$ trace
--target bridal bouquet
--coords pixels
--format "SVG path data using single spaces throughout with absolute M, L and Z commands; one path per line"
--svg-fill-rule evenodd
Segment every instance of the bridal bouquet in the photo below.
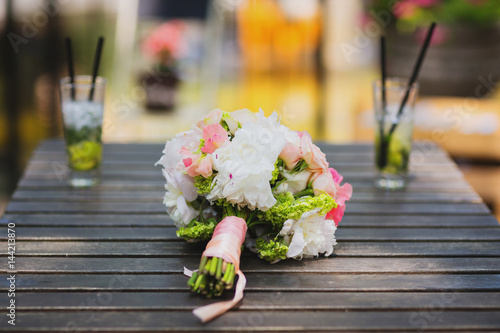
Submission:
M 334 169 L 329 167 L 325 154 L 313 143 L 308 133 L 293 131 L 281 124 L 277 113 L 265 118 L 264 112 L 254 113 L 245 109 L 228 113 L 217 109 L 211 112 L 188 131 L 181 133 L 166 143 L 162 158 L 156 163 L 163 166 L 162 172 L 166 179 L 164 202 L 170 215 L 178 228 L 177 235 L 190 242 L 208 242 L 197 271 L 184 270 L 190 277 L 188 284 L 192 291 L 211 297 L 221 295 L 222 291 L 233 286 L 237 274 L 239 276 L 233 300 L 213 304 L 196 309 L 194 313 L 203 321 L 207 321 L 228 310 L 242 298 L 246 280 L 239 268 L 241 251 L 244 244 L 261 258 L 272 263 L 290 258 L 299 259 L 332 254 L 336 241 L 334 235 L 352 193 L 351 184 L 339 185 L 344 178 Z

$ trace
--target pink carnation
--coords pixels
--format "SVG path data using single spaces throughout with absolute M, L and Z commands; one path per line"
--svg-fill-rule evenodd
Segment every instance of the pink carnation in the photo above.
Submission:
M 325 171 L 320 173 L 316 173 L 313 177 L 312 185 L 315 196 L 322 194 L 320 193 L 325 193 L 329 195 L 334 198 L 336 194 L 336 188 L 335 183 L 332 177 L 332 175 L 329 171 Z
M 212 160 L 210 155 L 204 156 L 200 153 L 196 154 L 192 152 L 187 148 L 183 146 L 180 152 L 182 159 L 182 163 L 186 172 L 189 176 L 194 177 L 201 175 L 206 178 L 212 175 Z
M 308 165 L 309 170 L 313 172 L 322 172 L 327 170 L 329 165 L 326 159 L 326 155 L 315 145 L 312 142 L 311 136 L 306 132 L 299 133 L 300 139 L 300 145 L 303 159 Z
M 334 182 L 338 184 L 340 184 L 343 180 L 343 176 L 342 176 L 333 168 L 329 168 L 329 170 L 332 176 Z
M 279 156 L 279 158 L 283 160 L 286 164 L 286 168 L 289 170 L 293 169 L 298 162 L 302 157 L 302 153 L 300 147 L 295 144 L 291 143 L 287 143 L 281 152 Z
M 196 126 L 201 129 L 203 129 L 207 126 L 213 124 L 219 124 L 222 119 L 223 113 L 224 112 L 220 109 L 214 109 L 202 119 L 197 122 Z
M 342 182 L 343 178 L 335 169 L 329 168 L 336 189 L 334 198 L 337 204 L 337 208 L 333 208 L 325 217 L 334 221 L 337 227 L 342 219 L 345 211 L 346 206 L 345 202 L 351 199 L 352 193 L 352 188 L 351 184 L 347 183 L 341 186 L 339 182 Z
M 220 124 L 216 123 L 217 124 L 212 124 L 205 127 L 204 126 L 203 133 L 204 144 L 200 151 L 208 154 L 212 153 L 225 142 L 230 140 L 226 131 Z

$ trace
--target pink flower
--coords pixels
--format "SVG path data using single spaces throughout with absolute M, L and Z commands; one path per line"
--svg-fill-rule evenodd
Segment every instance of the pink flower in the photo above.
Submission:
M 189 176 L 194 177 L 201 175 L 206 178 L 212 174 L 212 160 L 210 155 L 202 156 L 201 152 L 197 154 L 191 152 L 189 149 L 184 146 L 181 149 L 180 153 L 182 157 L 182 163 L 184 167 L 186 172 Z
M 302 157 L 302 153 L 300 147 L 292 143 L 287 143 L 281 152 L 279 156 L 279 158 L 283 160 L 286 164 L 286 168 L 289 170 L 293 169 L 298 162 Z
M 306 131 L 296 131 L 296 132 L 300 139 L 301 138 L 304 136 L 309 136 L 311 138 L 310 134 Z
M 212 175 L 212 171 L 213 167 L 212 163 L 212 159 L 210 155 L 206 155 L 208 156 L 201 157 L 198 165 L 196 169 L 196 172 L 206 178 Z
M 334 168 L 329 168 L 329 170 L 332 176 L 334 182 L 338 184 L 340 184 L 342 182 L 343 178 Z
M 405 0 L 404 1 L 400 1 L 395 3 L 392 9 L 393 13 L 396 18 L 409 18 L 414 15 L 417 9 L 417 5 L 409 1 Z
M 204 118 L 197 122 L 196 126 L 201 129 L 203 129 L 207 126 L 213 124 L 219 124 L 221 120 L 223 115 L 223 111 L 220 109 L 214 109 L 207 115 Z
M 317 146 L 312 143 L 311 136 L 305 131 L 301 133 L 299 132 L 300 139 L 300 143 L 302 155 L 303 160 L 308 164 L 308 170 L 315 172 L 322 172 L 327 170 L 329 166 L 325 155 Z
M 337 204 L 337 208 L 333 208 L 325 217 L 334 221 L 337 227 L 339 223 L 342 220 L 346 206 L 345 202 L 351 199 L 352 193 L 352 188 L 351 184 L 347 183 L 341 186 L 339 182 L 342 182 L 343 178 L 335 169 L 329 168 L 331 175 L 335 185 L 335 194 L 334 198 Z
M 182 31 L 184 27 L 183 22 L 176 20 L 164 23 L 156 28 L 144 42 L 142 46 L 144 53 L 154 58 L 161 62 L 166 62 L 168 58 L 180 56 L 184 48 L 182 36 Z
M 446 39 L 447 38 L 447 34 L 445 30 L 441 27 L 440 26 L 436 26 L 432 36 L 431 39 L 430 44 L 431 46 L 435 45 L 439 45 L 443 43 Z M 425 40 L 425 38 L 427 34 L 427 29 L 419 29 L 416 33 L 416 39 L 420 42 L 418 43 L 423 44 Z
M 338 205 L 337 208 L 333 208 L 326 216 L 326 219 L 331 220 L 333 220 L 336 226 L 338 226 L 339 223 L 342 219 L 345 211 L 346 205 L 344 204 L 340 205 Z
M 312 182 L 313 191 L 315 196 L 325 193 L 329 195 L 334 198 L 336 194 L 336 187 L 331 173 L 328 170 L 320 173 L 317 173 L 313 176 L 314 178 Z
M 220 124 L 216 123 L 204 127 L 203 132 L 204 145 L 201 149 L 201 151 L 208 154 L 212 153 L 224 143 L 224 142 L 229 141 L 228 133 L 226 131 Z

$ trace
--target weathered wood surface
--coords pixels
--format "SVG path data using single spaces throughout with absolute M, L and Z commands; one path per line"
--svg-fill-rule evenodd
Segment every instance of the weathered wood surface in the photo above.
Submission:
M 16 282 L 17 326 L 8 325 L 5 319 L 0 322 L 0 329 L 24 331 L 109 331 L 291 331 L 500 331 L 500 227 L 480 198 L 464 180 L 456 165 L 436 146 L 426 143 L 416 144 L 412 158 L 412 182 L 405 192 L 381 192 L 373 188 L 373 151 L 370 145 L 321 145 L 329 160 L 354 187 L 354 194 L 341 225 L 336 234 L 338 242 L 333 257 L 315 260 L 289 261 L 269 265 L 247 252 L 243 252 L 242 269 L 246 272 L 248 281 L 245 298 L 236 309 L 203 326 L 190 312 L 196 307 L 213 302 L 189 293 L 182 271 L 183 267 L 195 268 L 204 246 L 188 244 L 176 238 L 173 222 L 166 214 L 161 202 L 164 192 L 161 171 L 153 165 L 159 158 L 164 145 L 106 144 L 103 165 L 103 183 L 93 189 L 79 190 L 68 188 L 64 180 L 67 175 L 62 142 L 46 141 L 36 150 L 1 221 L 0 238 L 6 249 L 7 225 L 10 221 L 16 225 Z M 8 287 L 7 253 L 2 252 L 0 264 L 0 285 L 5 291 Z M 5 318 L 9 299 L 4 291 L 0 296 L 1 310 Z

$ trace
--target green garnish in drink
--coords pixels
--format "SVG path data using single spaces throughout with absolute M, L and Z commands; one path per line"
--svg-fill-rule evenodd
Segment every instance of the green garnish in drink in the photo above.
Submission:
M 376 159 L 378 166 L 379 170 L 383 172 L 396 174 L 399 173 L 404 173 L 408 171 L 408 166 L 411 148 L 402 144 L 398 137 L 394 137 L 389 141 L 386 153 L 387 155 L 384 165 L 380 165 L 381 160 L 380 156 L 381 152 L 380 143 L 380 139 L 378 136 L 376 139 Z
M 91 170 L 99 166 L 100 162 L 101 162 L 102 150 L 101 144 L 95 142 L 89 141 L 83 141 L 79 143 L 69 146 L 68 145 L 69 162 L 70 168 L 79 171 L 86 171 Z
M 86 126 L 79 130 L 75 130 L 74 128 L 67 128 L 66 133 L 67 147 L 69 166 L 72 169 L 78 171 L 87 171 L 95 169 L 100 165 L 102 154 L 101 127 L 91 128 Z

